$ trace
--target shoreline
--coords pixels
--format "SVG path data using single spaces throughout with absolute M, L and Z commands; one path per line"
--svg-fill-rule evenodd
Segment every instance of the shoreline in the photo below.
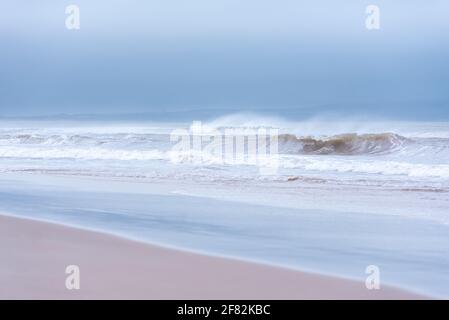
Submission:
M 0 211 L 0 218 L 4 217 L 34 222 L 42 223 L 47 225 L 72 229 L 77 231 L 86 232 L 108 236 L 126 241 L 137 243 L 142 245 L 153 246 L 158 248 L 213 258 L 236 261 L 242 263 L 246 263 L 265 266 L 267 267 L 311 274 L 334 278 L 346 281 L 359 282 L 362 280 L 346 275 L 341 275 L 334 273 L 327 273 L 323 271 L 316 271 L 312 269 L 301 268 L 296 266 L 272 262 L 245 257 L 216 253 L 204 250 L 190 248 L 154 241 L 131 237 L 131 236 L 101 229 L 93 228 L 89 228 L 64 222 L 49 220 L 26 216 L 15 215 Z M 429 297 L 429 295 L 424 293 L 419 293 L 413 290 L 389 283 L 385 286 L 397 289 L 421 296 Z
M 100 232 L 80 229 L 59 224 L 0 214 L 0 252 L 3 261 L 0 265 L 0 299 L 7 299 L 238 299 L 423 299 L 427 297 L 401 289 L 383 285 L 380 290 L 367 290 L 363 282 L 234 259 L 196 253 L 130 240 L 118 236 Z M 65 285 L 66 276 L 65 268 L 69 265 L 79 265 L 81 290 L 66 290 Z

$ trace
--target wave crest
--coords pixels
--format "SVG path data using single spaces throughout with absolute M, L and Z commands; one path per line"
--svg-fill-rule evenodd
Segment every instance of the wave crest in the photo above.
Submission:
M 410 140 L 402 136 L 392 133 L 368 134 L 360 134 L 345 134 L 322 138 L 308 137 L 300 137 L 290 134 L 282 134 L 278 137 L 280 153 L 297 154 L 322 154 L 326 155 L 330 154 L 345 155 L 380 154 L 393 152 L 399 149 Z

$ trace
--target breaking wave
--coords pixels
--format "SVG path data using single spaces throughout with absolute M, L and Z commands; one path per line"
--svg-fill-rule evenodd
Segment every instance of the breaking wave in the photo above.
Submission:
M 246 172 L 250 157 L 242 157 L 225 163 L 222 158 L 203 149 L 193 152 L 181 152 L 173 149 L 175 142 L 170 140 L 170 130 L 166 131 L 128 127 L 122 127 L 105 130 L 94 127 L 81 129 L 65 128 L 26 128 L 0 129 L 0 166 L 19 166 L 26 169 L 31 162 L 35 166 L 61 166 L 65 169 L 75 166 L 90 166 L 98 160 L 106 160 L 111 169 L 119 171 L 126 168 L 159 166 L 165 170 L 167 162 L 194 164 L 201 168 L 207 166 L 214 166 L 225 172 L 232 169 L 239 173 Z M 449 139 L 441 136 L 442 128 L 436 127 L 438 135 L 428 133 L 422 135 L 373 131 L 352 133 L 341 133 L 343 129 L 336 130 L 330 129 L 331 134 L 316 133 L 308 134 L 305 129 L 302 134 L 291 128 L 284 130 L 277 136 L 279 157 L 262 159 L 250 162 L 266 165 L 273 163 L 284 169 L 285 174 L 304 172 L 337 172 L 343 174 L 355 173 L 423 177 L 449 178 Z M 181 170 L 188 172 L 193 168 L 187 167 Z
M 117 155 L 123 155 L 127 159 L 143 158 L 147 160 L 149 151 L 157 151 L 164 153 L 171 151 L 176 142 L 170 140 L 170 134 L 147 134 L 125 133 L 99 134 L 94 133 L 74 134 L 61 134 L 37 132 L 33 133 L 16 133 L 0 134 L 0 157 L 14 157 L 25 158 L 29 156 L 33 158 L 59 158 L 63 157 L 86 158 L 106 158 L 105 154 L 110 154 L 110 158 L 122 158 Z M 290 155 L 315 155 L 319 156 L 334 155 L 339 156 L 400 155 L 406 157 L 420 157 L 425 156 L 429 158 L 436 156 L 443 160 L 449 160 L 449 139 L 433 138 L 409 138 L 393 133 L 374 133 L 362 134 L 352 133 L 327 136 L 299 136 L 288 133 L 276 135 L 279 154 Z M 205 139 L 203 147 L 207 146 L 209 139 Z M 248 141 L 242 139 L 246 150 Z M 275 136 L 271 136 L 272 142 Z
M 379 134 L 345 134 L 322 138 L 308 137 L 300 137 L 290 134 L 282 134 L 278 137 L 280 153 L 295 154 L 302 154 L 329 155 L 333 154 L 340 155 L 382 154 L 389 153 L 399 150 L 405 144 L 412 141 L 410 139 L 391 133 L 383 133 Z

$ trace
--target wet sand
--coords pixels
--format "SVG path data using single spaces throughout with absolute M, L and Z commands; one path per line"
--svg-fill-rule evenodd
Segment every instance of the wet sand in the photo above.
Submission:
M 219 258 L 136 242 L 110 235 L 25 219 L 0 216 L 0 299 L 7 299 L 414 299 L 423 297 L 398 289 L 383 286 L 380 290 L 367 290 L 363 282 L 349 280 L 224 258 Z M 65 272 L 68 265 L 77 265 L 80 269 L 80 290 L 67 290 L 65 283 L 68 276 Z

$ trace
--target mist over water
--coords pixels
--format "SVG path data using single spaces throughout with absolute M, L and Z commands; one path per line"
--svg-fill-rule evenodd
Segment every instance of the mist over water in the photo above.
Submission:
M 20 0 L 6 3 L 0 12 L 0 46 L 2 54 L 0 81 L 0 116 L 45 116 L 63 114 L 98 114 L 122 120 L 135 113 L 134 120 L 142 118 L 173 121 L 215 118 L 228 114 L 247 111 L 300 120 L 323 114 L 336 117 L 356 116 L 370 120 L 374 117 L 383 119 L 440 121 L 449 119 L 449 62 L 449 25 L 446 13 L 449 9 L 447 1 L 439 0 L 428 3 L 379 0 L 376 4 L 381 8 L 381 30 L 366 30 L 366 4 L 356 0 L 340 2 L 325 0 L 306 2 L 288 0 L 281 3 L 270 0 L 229 1 L 175 0 L 165 3 L 158 1 L 78 1 L 81 11 L 81 29 L 72 32 L 65 28 L 65 4 L 53 0 L 33 3 Z

